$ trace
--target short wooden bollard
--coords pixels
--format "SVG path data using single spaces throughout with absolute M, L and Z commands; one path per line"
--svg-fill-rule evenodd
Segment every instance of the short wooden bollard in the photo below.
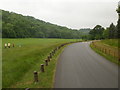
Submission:
M 52 57 L 54 55 L 54 51 L 52 51 Z
M 55 49 L 54 48 L 53 53 L 55 53 Z
M 15 47 L 14 43 L 13 46 L 14 47 Z
M 41 69 L 40 67 L 41 72 L 45 72 L 44 68 L 44 64 L 41 64 Z
M 105 50 L 104 48 L 104 52 L 105 54 Z
M 120 58 L 118 60 L 120 63 Z
M 52 53 L 50 53 L 50 58 L 52 58 Z
M 45 60 L 45 65 L 48 66 L 48 60 Z
M 106 48 L 105 50 L 105 55 L 106 53 Z
M 48 56 L 48 60 L 50 63 L 50 56 Z
M 34 82 L 38 82 L 38 72 L 36 71 L 34 71 Z

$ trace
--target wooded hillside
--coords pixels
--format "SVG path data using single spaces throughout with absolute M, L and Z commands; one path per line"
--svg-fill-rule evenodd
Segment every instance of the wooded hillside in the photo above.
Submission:
M 24 16 L 20 14 L 15 14 L 17 13 L 2 10 L 2 37 L 5 38 L 69 38 L 67 39 L 72 38 L 70 39 L 75 38 L 81 38 L 81 32 L 80 32 L 77 30 L 73 30 L 66 27 L 59 26 L 54 24 L 52 24 L 48 22 L 43 21 L 30 16 Z

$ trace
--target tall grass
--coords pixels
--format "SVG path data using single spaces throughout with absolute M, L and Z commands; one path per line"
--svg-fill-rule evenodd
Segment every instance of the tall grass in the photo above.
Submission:
M 107 39 L 100 41 L 105 44 L 107 44 L 114 47 L 119 47 L 120 49 L 120 47 L 119 43 L 120 39 Z
M 56 61 L 54 60 L 55 61 L 50 63 L 52 64 L 47 68 L 47 71 L 49 71 L 49 73 L 44 73 L 40 76 L 45 78 L 44 79 L 43 81 L 41 77 L 41 80 L 40 83 L 36 84 L 33 84 L 33 71 L 35 70 L 39 71 L 40 65 L 40 64 L 44 63 L 44 61 L 48 55 L 51 51 L 52 50 L 59 45 L 66 42 L 77 41 L 73 39 L 3 39 L 2 51 L 3 57 L 2 55 L 3 63 L 3 67 L 2 65 L 3 71 L 3 77 L 2 75 L 3 81 L 3 86 L 4 88 L 9 87 L 31 87 L 35 88 L 40 87 L 52 87 L 53 71 L 54 73 L 55 65 Z M 6 42 L 14 43 L 15 45 L 15 47 L 9 48 L 4 48 L 4 43 L 8 43 Z M 56 55 L 59 55 L 60 51 L 59 53 Z M 57 59 L 57 56 L 56 57 Z

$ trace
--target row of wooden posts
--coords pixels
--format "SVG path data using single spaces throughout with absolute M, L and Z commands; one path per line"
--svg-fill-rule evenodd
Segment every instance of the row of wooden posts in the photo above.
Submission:
M 65 43 L 60 45 L 60 46 L 57 47 L 53 50 L 52 51 L 49 55 L 45 61 L 45 64 L 41 64 L 40 69 L 40 70 L 42 73 L 46 71 L 45 70 L 44 67 L 49 65 L 49 63 L 54 55 L 55 55 L 56 51 L 60 49 L 62 47 L 66 45 L 72 43 L 76 43 L 74 42 L 68 42 L 70 43 Z M 37 71 L 34 71 L 33 75 L 34 73 L 34 82 L 39 82 L 38 73 Z M 77 42 L 78 42 L 78 41 L 77 40 Z
M 117 52 L 113 51 L 110 49 L 108 49 L 104 47 L 102 47 L 98 45 L 96 45 L 94 41 L 92 43 L 94 47 L 98 49 L 102 52 L 111 56 L 112 56 L 119 59 L 117 60 L 120 61 L 120 56 L 119 53 L 120 55 L 119 51 Z

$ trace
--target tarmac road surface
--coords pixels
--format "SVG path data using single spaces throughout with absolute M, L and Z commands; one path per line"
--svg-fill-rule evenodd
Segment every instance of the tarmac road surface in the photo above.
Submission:
M 57 68 L 55 78 L 54 88 L 118 88 L 118 66 L 115 64 L 107 60 L 103 57 L 94 52 L 89 46 L 90 42 L 81 42 L 79 43 L 75 43 L 70 45 L 66 47 L 60 56 L 57 63 Z

